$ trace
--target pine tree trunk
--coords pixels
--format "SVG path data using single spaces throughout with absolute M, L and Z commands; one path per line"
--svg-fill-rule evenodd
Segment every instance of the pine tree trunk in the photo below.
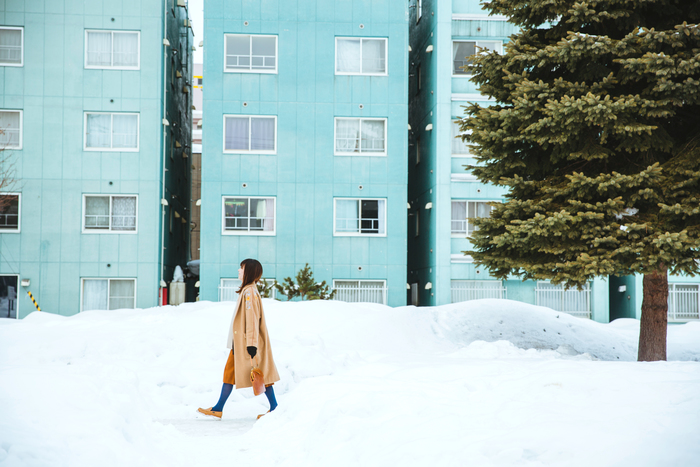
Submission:
M 651 274 L 645 274 L 643 278 L 643 296 L 640 333 L 638 353 L 638 361 L 651 361 L 666 360 L 667 323 L 668 301 L 668 280 L 666 268 L 662 265 L 661 269 Z

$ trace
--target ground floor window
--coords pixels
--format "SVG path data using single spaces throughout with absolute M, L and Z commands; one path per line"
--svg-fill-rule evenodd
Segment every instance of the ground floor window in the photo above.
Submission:
M 18 282 L 18 275 L 0 275 L 0 318 L 17 318 L 17 310 L 18 304 L 17 300 Z
M 106 279 L 95 278 L 93 279 L 83 279 L 82 290 L 83 290 L 82 307 L 82 311 L 95 310 L 104 310 L 131 309 L 135 308 L 136 284 L 136 279 L 114 279 L 110 278 Z
M 590 284 L 587 284 L 581 291 L 576 288 L 565 289 L 563 284 L 555 285 L 545 281 L 538 281 L 535 289 L 536 295 L 536 305 L 548 307 L 556 311 L 565 312 L 572 315 L 585 318 L 591 318 Z
M 387 301 L 387 292 L 386 281 L 382 280 L 333 280 L 333 289 L 335 293 L 334 299 L 347 302 L 362 302 L 377 303 L 386 305 Z
M 700 284 L 677 284 L 673 283 L 669 285 L 668 308 L 668 320 L 672 321 L 696 319 L 700 319 Z
M 451 293 L 452 303 L 456 303 L 473 300 L 491 298 L 502 299 L 507 298 L 506 293 L 506 289 L 502 285 L 501 281 L 484 281 L 462 280 L 451 280 Z
M 240 287 L 242 282 L 237 279 L 232 279 L 222 278 L 219 287 L 219 301 L 227 301 L 236 302 L 238 299 L 238 295 L 237 291 Z M 274 283 L 275 279 L 266 279 L 264 278 L 260 280 L 270 287 Z M 270 292 L 269 298 L 276 298 L 276 289 L 272 288 Z

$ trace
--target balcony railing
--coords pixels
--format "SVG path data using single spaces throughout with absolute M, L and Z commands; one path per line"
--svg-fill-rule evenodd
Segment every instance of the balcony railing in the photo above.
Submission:
M 362 284 L 358 285 L 350 285 L 336 284 L 333 289 L 335 291 L 334 300 L 349 302 L 361 302 L 376 303 L 386 305 L 387 303 L 387 287 L 383 284 Z
M 591 318 L 590 292 L 591 292 L 589 283 L 580 291 L 575 288 L 566 290 L 560 285 L 552 285 L 548 283 L 538 283 L 535 289 L 536 295 L 536 305 L 548 307 L 556 311 L 564 312 L 578 317 L 587 318 Z
M 700 286 L 697 284 L 669 284 L 668 307 L 668 321 L 682 321 L 700 319 Z
M 500 283 L 490 284 L 481 284 L 478 282 L 464 281 L 466 282 L 453 281 L 451 288 L 451 298 L 453 303 L 482 299 L 503 299 L 507 298 L 507 290 Z
M 276 58 L 275 54 L 271 56 L 267 55 L 246 55 L 226 54 L 226 69 L 263 69 L 274 70 L 275 68 Z

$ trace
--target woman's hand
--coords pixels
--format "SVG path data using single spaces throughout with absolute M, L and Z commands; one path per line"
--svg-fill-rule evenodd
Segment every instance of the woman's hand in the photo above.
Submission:
M 253 358 L 256 356 L 257 352 L 257 347 L 253 346 L 249 346 L 248 345 L 247 350 L 250 355 L 252 359 Z

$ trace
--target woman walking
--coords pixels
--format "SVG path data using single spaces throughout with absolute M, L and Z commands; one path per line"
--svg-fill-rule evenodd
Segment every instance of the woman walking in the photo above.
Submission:
M 256 259 L 247 259 L 241 262 L 238 277 L 243 283 L 237 292 L 239 296 L 229 329 L 228 346 L 231 350 L 224 371 L 222 391 L 218 403 L 214 406 L 207 409 L 199 408 L 198 412 L 218 418 L 222 417 L 223 408 L 234 386 L 238 389 L 252 387 L 251 376 L 251 370 L 255 365 L 262 370 L 264 376 L 265 390 L 270 406 L 270 411 L 276 410 L 277 404 L 274 393 L 273 384 L 280 380 L 273 358 L 260 295 L 256 285 L 263 273 L 262 265 Z M 258 418 L 266 414 L 260 414 Z

